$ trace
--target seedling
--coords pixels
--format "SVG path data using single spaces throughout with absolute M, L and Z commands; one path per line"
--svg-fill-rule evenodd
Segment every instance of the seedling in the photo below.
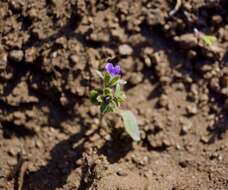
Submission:
M 218 39 L 214 36 L 212 35 L 207 35 L 201 32 L 196 28 L 194 28 L 195 35 L 196 33 L 202 43 L 207 46 L 210 46 L 214 44 L 217 40 Z
M 201 38 L 202 42 L 206 45 L 209 46 L 213 45 L 216 41 L 217 40 L 215 36 L 209 35 L 202 35 Z
M 126 96 L 122 89 L 122 85 L 126 84 L 126 80 L 125 82 L 121 77 L 121 69 L 119 65 L 118 64 L 114 65 L 111 63 L 107 63 L 105 66 L 105 71 L 103 72 L 99 71 L 95 71 L 100 78 L 102 82 L 102 84 L 100 88 L 99 89 L 95 89 L 90 92 L 90 98 L 92 103 L 99 106 L 100 108 L 101 115 L 106 114 L 104 113 L 114 112 L 118 114 L 122 117 L 124 125 L 124 127 L 126 131 L 130 136 L 133 140 L 138 141 L 140 140 L 140 134 L 136 118 L 132 112 L 128 110 L 121 110 L 120 107 L 122 102 L 126 101 Z

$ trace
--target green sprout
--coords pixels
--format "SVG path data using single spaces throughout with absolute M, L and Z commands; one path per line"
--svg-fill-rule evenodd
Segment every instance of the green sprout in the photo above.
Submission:
M 216 42 L 217 38 L 215 36 L 209 35 L 202 35 L 201 38 L 202 41 L 205 45 L 210 46 L 214 44 Z
M 124 125 L 126 131 L 130 136 L 133 140 L 138 141 L 140 140 L 140 134 L 139 129 L 136 118 L 132 112 L 128 110 L 122 110 L 121 111 L 120 106 L 122 102 L 126 101 L 126 96 L 121 87 L 127 82 L 122 79 L 121 78 L 121 69 L 119 65 L 114 65 L 111 63 L 107 63 L 105 66 L 105 72 L 103 73 L 99 71 L 95 71 L 101 79 L 103 84 L 101 88 L 94 90 L 93 89 L 90 93 L 90 99 L 92 103 L 99 106 L 100 108 L 101 115 L 105 114 L 106 113 L 113 112 L 117 113 L 122 117 Z

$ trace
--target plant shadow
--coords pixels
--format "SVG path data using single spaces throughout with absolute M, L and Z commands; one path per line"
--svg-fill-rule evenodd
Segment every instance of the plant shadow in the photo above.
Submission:
M 107 160 L 112 164 L 118 162 L 120 159 L 125 157 L 130 150 L 132 150 L 132 139 L 128 136 L 122 135 L 124 134 L 124 130 L 121 128 L 115 128 L 113 127 L 112 129 L 111 136 L 110 140 L 105 141 L 105 142 L 102 147 L 98 150 L 98 154 L 106 156 Z
M 89 136 L 84 134 L 86 133 L 86 126 L 81 125 L 81 129 L 78 133 L 71 136 L 67 139 L 60 142 L 54 146 L 50 153 L 50 159 L 47 164 L 43 166 L 36 171 L 31 172 L 26 175 L 25 178 L 23 189 L 28 190 L 44 190 L 42 189 L 54 190 L 61 187 L 67 183 L 67 179 L 71 172 L 80 167 L 83 173 L 84 164 L 77 164 L 78 159 L 83 159 L 83 155 L 86 151 L 86 147 L 85 143 L 89 141 L 90 137 L 99 132 L 100 128 L 95 129 Z M 98 155 L 104 155 L 110 163 L 115 163 L 126 155 L 132 148 L 132 141 L 130 138 L 126 138 L 120 139 L 120 136 L 122 136 L 123 130 L 114 128 L 111 132 L 111 139 L 104 142 L 103 146 L 97 150 Z M 86 189 L 88 186 L 88 184 L 84 182 L 83 175 L 82 175 L 80 180 L 79 189 Z
M 65 184 L 70 173 L 75 169 L 81 165 L 77 165 L 77 160 L 81 159 L 84 151 L 85 153 L 85 143 L 89 137 L 85 137 L 85 133 L 86 131 L 83 125 L 78 133 L 71 136 L 67 139 L 60 142 L 54 146 L 50 153 L 50 159 L 47 164 L 41 167 L 36 171 L 28 173 L 25 177 L 25 180 L 23 189 L 30 190 L 44 190 L 42 189 L 54 190 L 59 187 L 61 187 Z M 92 135 L 98 132 L 96 129 L 91 135 Z M 74 147 L 75 143 L 78 145 Z

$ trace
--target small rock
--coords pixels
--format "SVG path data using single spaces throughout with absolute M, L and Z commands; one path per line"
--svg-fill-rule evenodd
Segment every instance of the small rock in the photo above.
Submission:
M 23 60 L 24 54 L 22 50 L 11 50 L 9 54 L 9 59 L 11 59 L 13 61 L 17 62 L 21 62 Z
M 37 139 L 35 142 L 35 146 L 38 148 L 42 148 L 43 146 L 43 142 L 42 141 Z
M 7 59 L 7 54 L 4 52 L 2 50 L 2 53 L 0 49 L 0 69 L 5 69 L 7 65 L 8 57 Z
M 201 142 L 205 144 L 207 144 L 209 142 L 209 138 L 206 136 L 202 136 L 200 139 Z
M 36 57 L 36 55 L 37 51 L 35 47 L 34 47 L 27 49 L 25 52 L 25 62 L 28 63 L 33 63 L 35 61 Z
M 121 170 L 120 170 L 115 173 L 119 176 L 125 176 L 129 175 L 125 172 Z
M 28 16 L 32 21 L 37 19 L 39 14 L 38 15 L 38 11 L 34 8 L 33 8 L 29 10 L 28 11 Z
M 189 50 L 187 54 L 187 56 L 189 59 L 193 59 L 197 57 L 197 52 L 193 50 Z
M 173 144 L 167 139 L 163 139 L 162 143 L 165 147 L 169 147 Z
M 71 55 L 69 58 L 72 63 L 77 64 L 79 61 L 79 57 L 76 55 Z
M 146 66 L 150 67 L 152 64 L 151 59 L 149 57 L 145 57 L 144 61 L 146 65 Z
M 64 95 L 63 94 L 60 98 L 60 102 L 62 106 L 66 106 L 69 102 L 66 96 Z
M 181 128 L 181 133 L 180 131 L 181 135 L 186 135 L 190 129 L 191 129 L 192 125 L 191 121 L 186 120 L 182 120 L 181 123 L 182 127 Z
M 223 20 L 221 16 L 219 15 L 216 15 L 212 16 L 212 23 L 216 25 L 220 24 L 220 22 L 221 24 Z
M 187 106 L 186 110 L 188 114 L 193 115 L 197 114 L 198 112 L 198 110 L 196 106 L 194 105 L 191 105 Z
M 198 42 L 197 38 L 194 34 L 188 33 L 190 34 L 184 34 L 180 36 L 177 36 L 173 39 L 178 42 L 179 42 L 182 47 L 186 49 L 187 49 L 197 46 Z
M 88 139 L 92 142 L 98 142 L 98 141 L 100 138 L 101 137 L 97 134 L 95 134 Z
M 133 52 L 133 51 L 132 47 L 126 44 L 121 45 L 119 47 L 119 51 L 120 55 L 127 56 L 127 55 L 131 55 Z
M 168 96 L 163 94 L 160 96 L 160 97 L 158 102 L 159 106 L 163 107 L 167 107 L 169 103 L 168 98 Z
M 20 149 L 16 147 L 12 147 L 8 150 L 8 154 L 11 156 L 15 157 L 18 153 L 20 150 Z

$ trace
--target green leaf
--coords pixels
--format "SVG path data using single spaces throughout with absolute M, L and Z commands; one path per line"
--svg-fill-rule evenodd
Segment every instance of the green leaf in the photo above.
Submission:
M 135 118 L 134 114 L 130 111 L 121 111 L 120 114 L 121 115 L 123 119 L 124 125 L 125 128 L 127 133 L 131 136 L 133 140 L 138 141 L 140 140 L 140 134 L 139 129 L 136 118 Z
M 115 94 L 114 94 L 116 98 L 119 103 L 125 101 L 126 97 L 124 93 L 121 91 L 121 87 L 119 83 L 116 85 L 116 87 Z
M 92 90 L 90 93 L 90 99 L 93 104 L 98 104 L 97 98 L 98 96 L 98 92 L 96 90 Z
M 121 100 L 120 102 L 119 100 L 116 96 L 115 98 L 114 96 L 113 101 L 115 105 L 115 107 L 119 107 L 120 105 Z
M 104 94 L 110 96 L 112 96 L 112 89 L 110 88 L 105 88 L 104 90 Z
M 96 98 L 96 99 L 98 103 L 102 103 L 103 101 L 103 97 L 102 99 L 103 96 L 102 95 L 98 95 Z
M 118 82 L 120 78 L 119 76 L 115 76 L 111 79 L 110 84 L 110 86 L 115 86 Z
M 113 104 L 103 102 L 100 107 L 101 114 L 102 113 L 112 112 L 114 109 L 112 105 Z
M 115 91 L 115 95 L 117 98 L 120 94 L 121 96 L 121 88 L 119 82 L 116 86 Z
M 123 93 L 122 93 L 118 96 L 117 97 L 118 101 L 120 102 L 124 102 L 126 99 L 126 95 Z
M 217 40 L 215 36 L 209 35 L 203 35 L 202 38 L 203 43 L 204 43 L 209 46 L 211 45 Z
M 112 76 L 108 73 L 105 73 L 104 76 L 104 84 L 105 86 L 109 86 L 110 81 L 111 77 Z

